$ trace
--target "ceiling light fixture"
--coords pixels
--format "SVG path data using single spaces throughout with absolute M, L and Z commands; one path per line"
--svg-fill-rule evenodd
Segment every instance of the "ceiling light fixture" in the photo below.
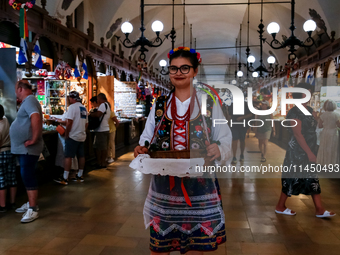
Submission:
M 133 32 L 133 27 L 131 23 L 129 22 L 125 22 L 121 25 L 121 29 L 123 33 L 124 33 L 126 37 L 122 43 L 126 48 L 134 48 L 140 46 L 140 59 L 144 61 L 146 57 L 145 52 L 146 52 L 150 51 L 145 47 L 157 47 L 161 46 L 164 40 L 167 39 L 170 34 L 167 34 L 163 40 L 159 36 L 161 31 L 163 31 L 164 26 L 162 22 L 157 20 L 153 22 L 151 27 L 154 32 L 155 32 L 157 37 L 153 41 L 149 41 L 144 35 L 145 28 L 144 25 L 144 0 L 141 0 L 141 28 L 140 26 L 141 36 L 135 42 L 131 42 L 130 38 L 129 40 L 129 35 Z M 117 36 L 118 40 L 120 37 Z
M 273 39 L 270 43 L 266 42 L 274 49 L 280 49 L 284 48 L 289 47 L 290 54 L 288 56 L 288 60 L 295 60 L 297 56 L 295 55 L 296 50 L 296 46 L 301 47 L 309 48 L 316 44 L 311 35 L 316 28 L 316 23 L 312 20 L 308 20 L 304 23 L 303 28 L 308 35 L 308 38 L 304 42 L 300 40 L 295 36 L 294 31 L 296 28 L 294 24 L 295 14 L 295 0 L 291 0 L 291 25 L 289 28 L 291 31 L 291 36 L 282 42 L 281 42 L 276 39 L 277 32 L 278 34 L 280 30 L 280 27 L 278 23 L 274 22 L 270 23 L 267 28 L 268 33 L 272 35 Z

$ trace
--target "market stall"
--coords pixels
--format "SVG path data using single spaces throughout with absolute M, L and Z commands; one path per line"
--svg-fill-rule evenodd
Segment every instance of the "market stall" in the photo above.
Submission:
M 145 125 L 145 120 L 144 115 L 145 107 L 139 98 L 139 103 L 137 106 L 137 82 L 121 82 L 114 78 L 114 109 L 118 118 L 120 122 L 116 134 L 116 150 L 125 146 L 133 144 L 138 142 L 141 133 Z

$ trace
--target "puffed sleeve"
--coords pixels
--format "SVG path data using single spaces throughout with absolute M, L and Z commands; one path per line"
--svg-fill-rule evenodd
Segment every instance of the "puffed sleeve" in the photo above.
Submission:
M 152 138 L 154 134 L 155 126 L 155 113 L 156 103 L 154 103 L 150 112 L 148 116 L 144 130 L 140 138 L 139 143 L 140 146 L 144 146 L 145 145 L 145 141 L 147 141 L 150 143 Z

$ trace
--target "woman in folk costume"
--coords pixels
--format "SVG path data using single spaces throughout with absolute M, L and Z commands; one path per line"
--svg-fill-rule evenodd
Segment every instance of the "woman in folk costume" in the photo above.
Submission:
M 200 177 L 183 177 L 152 175 L 149 191 L 145 202 L 143 214 L 146 228 L 150 226 L 150 246 L 151 254 L 168 254 L 172 251 L 178 251 L 182 254 L 199 255 L 206 251 L 215 251 L 218 246 L 226 241 L 225 226 L 225 219 L 218 182 L 214 175 L 208 174 L 208 178 Z M 148 148 L 144 146 L 151 142 L 151 148 L 164 151 L 171 150 L 185 150 L 206 149 L 209 164 L 225 162 L 231 157 L 231 147 L 232 137 L 228 125 L 217 125 L 213 128 L 212 119 L 225 119 L 219 104 L 208 95 L 208 99 L 206 103 L 206 116 L 201 115 L 202 96 L 192 87 L 192 79 L 197 75 L 200 56 L 194 49 L 180 47 L 170 51 L 168 55 L 170 59 L 169 73 L 171 82 L 175 88 L 168 97 L 159 97 L 152 108 L 138 146 L 134 150 L 135 158 L 139 154 L 148 153 Z

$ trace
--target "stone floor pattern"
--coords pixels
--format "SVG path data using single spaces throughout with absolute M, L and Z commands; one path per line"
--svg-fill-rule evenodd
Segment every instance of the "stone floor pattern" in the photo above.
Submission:
M 67 186 L 60 186 L 51 182 L 43 185 L 40 190 L 40 218 L 33 223 L 25 224 L 20 223 L 21 216 L 12 211 L 0 215 L 0 255 L 45 255 L 49 254 L 64 255 L 107 255 L 116 254 L 129 255 L 136 254 L 145 255 L 150 254 L 148 247 L 149 230 L 145 230 L 142 215 L 144 201 L 148 190 L 150 177 L 134 171 L 128 166 L 134 155 L 130 152 L 120 157 L 107 169 L 95 170 L 86 174 L 84 184 L 72 183 Z M 235 174 L 232 178 L 224 178 L 220 179 L 224 210 L 226 215 L 227 243 L 211 254 L 246 255 L 303 255 L 340 255 L 340 215 L 330 219 L 317 219 L 314 214 L 314 207 L 311 197 L 302 195 L 288 199 L 287 206 L 297 212 L 296 216 L 276 215 L 274 211 L 281 189 L 280 173 L 269 179 L 264 175 Z M 320 179 L 323 201 L 327 209 L 340 213 L 340 179 Z M 257 140 L 251 136 L 247 141 L 244 165 L 260 165 L 260 154 L 258 153 Z M 269 146 L 266 164 L 279 165 L 283 162 L 285 151 L 271 142 Z M 27 201 L 26 197 L 22 194 L 17 201 L 18 206 Z

